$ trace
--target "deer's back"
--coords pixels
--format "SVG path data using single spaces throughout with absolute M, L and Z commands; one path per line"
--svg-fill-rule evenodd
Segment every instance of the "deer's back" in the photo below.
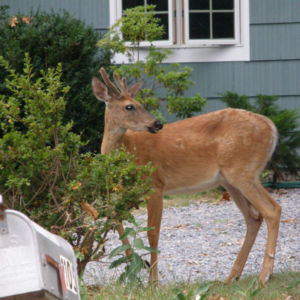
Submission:
M 198 181 L 211 180 L 219 172 L 224 168 L 238 170 L 242 173 L 247 170 L 256 174 L 262 171 L 273 152 L 277 143 L 277 131 L 275 126 L 268 118 L 244 110 L 234 109 L 226 109 L 213 112 L 165 125 L 163 129 L 155 134 L 144 132 L 139 132 L 127 131 L 125 136 L 124 143 L 128 150 L 132 152 L 135 147 L 140 164 L 145 164 L 150 161 L 155 165 L 160 166 L 159 171 L 163 179 L 167 182 L 171 178 L 173 183 L 180 186 L 187 183 L 186 181 Z

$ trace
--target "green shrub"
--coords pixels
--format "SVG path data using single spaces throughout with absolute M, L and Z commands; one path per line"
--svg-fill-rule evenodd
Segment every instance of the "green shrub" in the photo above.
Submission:
M 0 55 L 0 67 L 4 66 L 10 75 L 6 82 L 6 87 L 11 91 L 11 96 L 0 95 L 0 111 L 2 138 L 0 138 L 0 191 L 9 207 L 23 212 L 40 225 L 65 238 L 70 242 L 76 251 L 78 259 L 78 274 L 82 273 L 87 263 L 93 259 L 99 259 L 103 254 L 107 233 L 115 228 L 116 224 L 123 220 L 132 219 L 132 210 L 145 203 L 151 188 L 151 175 L 154 170 L 150 165 L 142 166 L 137 166 L 133 155 L 121 149 L 114 151 L 108 155 L 92 154 L 80 154 L 79 150 L 83 143 L 78 135 L 72 132 L 72 122 L 64 125 L 62 121 L 65 108 L 65 97 L 69 89 L 61 84 L 62 66 L 58 65 L 57 70 L 51 69 L 46 72 L 42 71 L 39 77 L 35 76 L 27 54 L 23 69 L 24 75 L 18 75 Z M 23 131 L 19 130 L 22 125 Z
M 62 63 L 62 81 L 72 89 L 65 96 L 66 107 L 63 118 L 64 124 L 74 120 L 72 131 L 78 134 L 82 132 L 82 139 L 85 141 L 91 140 L 86 150 L 92 150 L 99 149 L 100 141 L 100 133 L 103 132 L 103 123 L 104 110 L 103 106 L 93 95 L 91 91 L 91 78 L 97 74 L 100 67 L 109 65 L 110 61 L 110 56 L 109 52 L 99 48 L 95 45 L 101 36 L 94 30 L 92 26 L 86 26 L 84 22 L 73 18 L 68 12 L 64 11 L 57 13 L 52 12 L 48 13 L 40 11 L 31 12 L 30 16 L 21 14 L 13 16 L 8 16 L 3 6 L 0 15 L 0 53 L 18 73 L 22 74 L 23 70 L 23 61 L 25 53 L 28 53 L 32 60 L 33 70 L 39 75 L 39 70 L 45 70 L 56 67 L 58 63 Z M 0 93 L 4 95 L 9 95 L 10 91 L 5 87 L 5 80 L 6 75 L 3 69 L 0 72 Z
M 267 95 L 257 95 L 252 104 L 249 97 L 245 95 L 240 96 L 240 95 L 228 91 L 222 95 L 221 101 L 225 103 L 228 107 L 244 109 L 266 116 L 273 121 L 277 128 L 280 136 L 278 147 L 267 167 L 272 173 L 272 180 L 274 184 L 278 180 L 283 180 L 285 175 L 299 176 L 300 162 L 300 156 L 298 152 L 300 145 L 300 139 L 299 120 L 300 116 L 298 110 L 294 109 L 290 110 L 286 109 L 282 109 L 276 103 L 279 97 Z

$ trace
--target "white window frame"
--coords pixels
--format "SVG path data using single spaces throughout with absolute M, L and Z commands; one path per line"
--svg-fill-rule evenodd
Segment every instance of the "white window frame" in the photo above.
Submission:
M 204 62 L 250 61 L 249 20 L 249 0 L 234 0 L 236 12 L 235 13 L 235 39 L 190 40 L 188 34 L 188 1 L 184 0 L 184 35 L 182 28 L 182 17 L 174 18 L 174 6 L 176 3 L 177 15 L 181 9 L 182 0 L 168 0 L 170 13 L 169 18 L 169 41 L 157 41 L 152 43 L 158 47 L 171 49 L 173 52 L 164 63 L 181 63 Z M 122 0 L 110 0 L 110 25 L 113 25 L 122 15 Z M 149 42 L 142 42 L 140 45 L 142 48 L 140 52 L 140 59 L 145 58 L 148 54 Z M 115 64 L 128 63 L 127 58 L 121 54 L 117 54 L 114 58 Z M 177 35 L 174 29 L 176 24 L 177 30 Z M 173 43 L 176 39 L 176 44 Z

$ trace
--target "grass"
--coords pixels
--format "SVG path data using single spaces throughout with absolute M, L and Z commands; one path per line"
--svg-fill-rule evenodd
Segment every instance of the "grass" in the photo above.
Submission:
M 251 298 L 250 295 L 258 286 L 256 281 L 252 286 L 251 282 L 255 279 L 258 279 L 258 275 L 245 277 L 236 283 L 238 284 L 226 285 L 222 282 L 214 281 L 209 291 L 209 297 L 206 299 L 213 300 L 253 299 L 260 300 L 293 300 L 300 299 L 300 284 L 297 286 L 289 290 L 287 288 L 295 279 L 300 277 L 300 272 L 290 272 L 286 271 L 284 272 L 275 274 L 273 279 L 261 291 L 255 298 Z M 184 294 L 186 300 L 194 300 L 196 296 L 187 296 L 188 294 L 192 295 L 203 282 L 191 283 L 187 280 L 186 282 L 174 282 L 161 285 L 157 288 L 143 286 L 139 284 L 129 284 L 123 285 L 116 282 L 112 282 L 104 286 L 94 286 L 86 289 L 86 298 L 82 297 L 82 300 L 122 300 L 126 299 L 135 300 L 174 300 L 179 290 Z M 236 285 L 248 295 L 242 296 L 237 293 Z
M 194 194 L 171 195 L 164 195 L 163 198 L 163 205 L 164 209 L 166 209 L 174 207 L 183 207 L 188 206 L 192 204 L 203 203 L 211 203 L 215 204 L 219 203 L 225 190 L 222 187 Z M 137 215 L 146 211 L 146 207 L 141 207 L 137 210 L 133 211 L 133 215 Z
M 164 208 L 177 207 L 182 207 L 197 203 L 218 203 L 220 200 L 224 191 L 223 189 L 219 188 L 211 190 L 194 194 L 172 195 L 167 195 L 163 196 Z

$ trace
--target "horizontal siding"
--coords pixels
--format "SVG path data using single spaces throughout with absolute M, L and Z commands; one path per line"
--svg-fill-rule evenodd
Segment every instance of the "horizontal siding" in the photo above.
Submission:
M 248 62 L 204 63 L 184 64 L 193 68 L 192 79 L 196 84 L 189 89 L 188 95 L 192 95 L 200 92 L 202 96 L 207 98 L 218 97 L 218 93 L 223 93 L 227 91 L 236 92 L 240 94 L 245 94 L 249 96 L 254 96 L 261 93 L 264 94 L 286 96 L 300 95 L 300 86 L 299 82 L 300 74 L 300 60 L 296 61 L 276 61 Z
M 299 23 L 285 24 L 278 24 L 256 25 L 251 25 L 250 30 L 250 60 L 275 60 L 296 59 L 300 59 L 300 21 Z
M 298 109 L 298 110 L 300 114 L 300 104 L 299 106 L 300 100 L 300 94 L 299 96 L 289 97 L 290 96 L 284 97 L 279 97 L 277 103 L 282 109 Z M 200 114 L 208 113 L 226 108 L 226 106 L 219 98 L 217 99 L 207 99 L 207 104 L 204 108 L 203 106 L 203 110 Z M 169 115 L 169 114 L 166 109 L 162 109 L 162 115 L 164 116 L 167 123 L 171 123 L 179 120 L 181 120 L 174 115 L 175 114 Z
M 109 27 L 109 0 L 42 0 L 32 0 L 28 1 L 22 0 L 0 0 L 0 5 L 10 5 L 9 13 L 13 15 L 19 12 L 26 14 L 30 13 L 31 9 L 35 12 L 39 7 L 41 11 L 45 11 L 49 12 L 53 9 L 54 13 L 64 9 L 71 13 L 75 18 L 79 19 L 84 20 L 86 24 L 92 25 L 97 29 L 105 29 Z
M 300 0 L 250 0 L 250 24 L 265 23 L 284 23 L 299 22 L 300 12 Z
M 278 103 L 282 108 L 287 109 L 295 109 L 299 110 L 299 114 L 300 112 L 300 95 L 296 96 L 290 97 L 280 97 L 278 101 Z

